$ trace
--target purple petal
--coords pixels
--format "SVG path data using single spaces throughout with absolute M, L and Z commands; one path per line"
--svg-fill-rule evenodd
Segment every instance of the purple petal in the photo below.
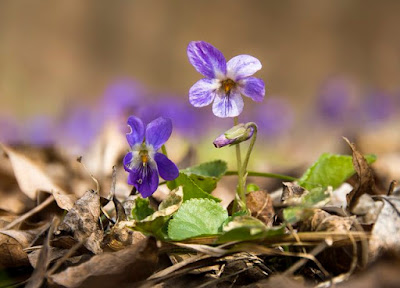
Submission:
M 236 89 L 232 89 L 229 95 L 219 93 L 215 99 L 213 105 L 213 113 L 217 116 L 222 118 L 229 117 L 235 117 L 239 115 L 242 111 L 244 105 L 243 100 L 238 90 Z
M 148 124 L 146 130 L 146 135 L 145 137 L 146 141 L 146 145 L 152 145 L 154 149 L 154 150 L 158 150 L 169 138 L 172 132 L 172 123 L 170 119 L 169 118 L 159 117 Z
M 172 180 L 176 179 L 179 175 L 179 170 L 175 164 L 163 154 L 161 153 L 156 153 L 154 157 L 155 162 L 156 161 L 158 168 L 159 175 L 164 179 L 169 181 Z
M 123 160 L 123 164 L 125 171 L 131 172 L 133 171 L 132 168 L 133 154 L 132 152 L 128 152 L 125 156 Z
M 152 195 L 157 189 L 159 182 L 159 178 L 157 170 L 155 163 L 151 165 L 148 161 L 148 165 L 144 167 L 142 166 L 136 169 L 129 173 L 128 180 L 128 184 L 135 186 L 144 199 Z
M 187 54 L 190 62 L 195 68 L 198 72 L 209 78 L 217 78 L 219 79 L 224 77 L 226 73 L 226 62 L 225 58 L 221 52 L 209 43 L 202 41 L 193 41 L 188 44 L 187 50 Z
M 240 92 L 245 96 L 249 97 L 253 100 L 257 102 L 261 102 L 263 100 L 265 93 L 265 85 L 263 81 L 261 79 L 253 77 L 249 77 L 239 81 Z
M 235 81 L 245 78 L 252 75 L 262 68 L 261 62 L 256 58 L 249 55 L 239 55 L 234 57 L 227 62 L 227 77 Z
M 131 130 L 130 132 L 126 134 L 126 138 L 131 148 L 132 147 L 136 144 L 141 144 L 144 138 L 144 125 L 142 121 L 138 118 L 134 116 L 130 116 L 128 119 L 127 123 Z
M 201 107 L 209 105 L 214 100 L 215 96 L 215 92 L 219 87 L 220 85 L 218 81 L 214 79 L 210 79 L 204 78 L 195 83 L 190 89 L 189 92 L 189 100 L 192 105 L 196 107 Z

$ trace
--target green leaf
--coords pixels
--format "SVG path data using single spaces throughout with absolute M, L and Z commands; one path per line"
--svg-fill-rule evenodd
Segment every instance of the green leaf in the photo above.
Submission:
M 227 170 L 227 162 L 220 160 L 217 160 L 205 163 L 185 169 L 180 171 L 190 177 L 191 180 L 204 191 L 209 193 L 213 191 L 216 187 L 217 183 Z
M 308 190 L 318 187 L 325 187 L 332 186 L 334 190 L 339 187 L 342 183 L 352 176 L 355 172 L 352 162 L 352 156 L 348 155 L 336 155 L 327 153 L 323 153 L 320 157 L 304 174 L 299 181 L 299 185 L 303 187 Z M 373 163 L 376 159 L 376 155 L 366 155 L 365 157 L 369 164 Z
M 172 216 L 178 210 L 182 203 L 183 199 L 183 194 L 182 189 L 177 189 L 179 190 L 172 191 L 168 197 L 159 205 L 159 210 L 148 216 L 140 221 L 135 221 L 133 229 L 140 231 L 144 233 L 153 235 L 160 239 L 167 239 L 166 235 L 164 231 L 164 226 Z
M 306 193 L 301 197 L 301 202 L 305 207 L 309 207 L 322 206 L 329 200 L 330 196 L 329 190 L 324 187 L 317 187 Z
M 310 217 L 312 216 L 314 212 L 314 208 L 308 208 L 300 206 L 295 206 L 291 207 L 288 207 L 283 210 L 283 218 L 288 222 L 292 224 Z
M 134 204 L 131 211 L 132 218 L 137 221 L 143 220 L 144 219 L 155 212 L 155 210 L 150 207 L 149 199 L 147 198 L 145 199 L 141 197 L 137 197 L 135 200 Z
M 223 223 L 228 217 L 228 212 L 216 202 L 209 199 L 191 199 L 182 204 L 180 208 L 168 225 L 168 236 L 173 240 L 177 241 L 203 235 L 213 235 L 218 234 Z
M 179 186 L 183 186 L 183 201 L 186 201 L 190 199 L 197 198 L 204 198 L 211 199 L 217 202 L 220 202 L 221 200 L 213 196 L 206 192 L 202 189 L 187 175 L 183 173 L 180 173 L 178 178 L 177 178 L 173 181 L 169 181 L 168 180 L 167 185 L 169 189 L 173 189 Z
M 253 217 L 247 215 L 245 216 L 240 216 L 236 217 L 225 225 L 223 227 L 223 234 L 218 238 L 217 242 L 219 243 L 235 241 L 244 241 L 260 239 L 276 235 L 280 235 L 284 233 L 284 227 L 272 228 L 268 228 L 264 223 L 257 219 Z
M 227 170 L 227 163 L 224 161 L 220 160 L 216 160 L 214 161 L 208 162 L 182 170 L 180 171 L 188 175 L 195 174 L 200 176 L 211 177 L 219 178 L 224 175 Z
M 258 191 L 260 190 L 259 186 L 253 183 L 249 183 L 246 188 L 247 193 L 254 192 L 254 191 Z

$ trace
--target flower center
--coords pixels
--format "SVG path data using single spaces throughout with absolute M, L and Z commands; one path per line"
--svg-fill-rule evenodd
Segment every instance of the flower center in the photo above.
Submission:
M 229 79 L 224 80 L 221 82 L 221 86 L 224 90 L 224 91 L 227 95 L 236 85 L 236 83 L 232 80 L 228 78 Z
M 149 157 L 148 152 L 147 150 L 140 150 L 139 155 L 142 163 L 144 167 L 145 167 L 148 161 L 149 161 Z

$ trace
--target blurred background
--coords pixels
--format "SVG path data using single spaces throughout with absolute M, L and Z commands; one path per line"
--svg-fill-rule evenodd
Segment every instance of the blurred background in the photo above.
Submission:
M 323 152 L 348 152 L 340 136 L 346 136 L 357 143 L 366 154 L 371 152 L 384 155 L 400 151 L 399 113 L 400 108 L 400 38 L 397 31 L 400 26 L 400 1 L 340 0 L 302 0 L 267 1 L 259 0 L 227 1 L 188 1 L 184 0 L 162 1 L 102 1 L 98 0 L 76 1 L 23 1 L 2 0 L 0 4 L 0 142 L 40 145 L 61 145 L 72 148 L 73 153 L 83 153 L 96 139 L 111 118 L 125 126 L 126 115 L 137 114 L 148 122 L 161 114 L 173 118 L 177 147 L 197 146 L 195 162 L 228 156 L 229 149 L 213 149 L 212 140 L 231 125 L 231 119 L 216 119 L 208 107 L 197 109 L 188 104 L 188 89 L 202 77 L 187 61 L 186 48 L 191 40 L 205 40 L 223 52 L 227 60 L 239 54 L 249 54 L 260 59 L 264 68 L 255 75 L 266 82 L 266 96 L 262 105 L 245 98 L 245 113 L 240 117 L 244 121 L 255 121 L 260 125 L 259 140 L 255 149 L 259 156 L 251 164 L 254 168 L 268 169 L 270 165 L 292 166 L 313 161 Z

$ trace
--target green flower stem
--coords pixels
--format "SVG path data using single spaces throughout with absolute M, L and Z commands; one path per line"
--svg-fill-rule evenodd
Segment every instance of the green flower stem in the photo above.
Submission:
M 244 181 L 243 183 L 244 178 L 244 174 L 242 168 L 241 155 L 240 144 L 237 144 L 236 147 L 237 168 L 238 170 L 238 194 L 240 201 L 239 205 L 242 209 L 246 211 L 246 197 L 244 187 Z M 234 126 L 238 125 L 238 117 L 234 117 Z M 234 204 L 234 209 L 236 206 L 234 202 Z
M 242 172 L 245 176 L 248 164 L 250 157 L 252 151 L 256 140 L 257 134 L 257 126 L 254 122 L 250 122 L 245 125 L 253 128 L 253 133 L 250 144 L 248 148 L 244 162 L 243 161 Z
M 296 181 L 300 179 L 296 178 L 290 176 L 272 173 L 268 173 L 251 171 L 247 171 L 247 175 L 250 176 L 258 177 L 273 178 L 289 181 Z M 227 171 L 224 175 L 224 176 L 239 175 L 238 172 L 239 171 Z
M 167 152 L 165 145 L 162 145 L 161 150 L 164 155 L 168 157 Z

